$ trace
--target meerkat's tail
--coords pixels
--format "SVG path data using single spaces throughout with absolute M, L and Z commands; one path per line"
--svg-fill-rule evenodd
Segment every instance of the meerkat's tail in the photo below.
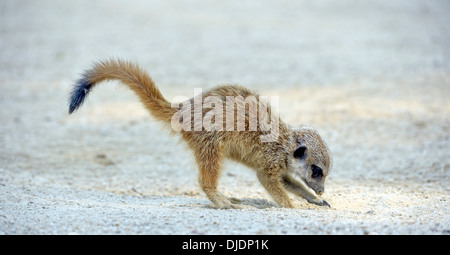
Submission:
M 69 101 L 69 114 L 71 114 L 81 106 L 87 96 L 94 86 L 105 80 L 118 80 L 126 85 L 137 94 L 144 105 L 154 117 L 165 122 L 170 121 L 176 110 L 171 108 L 171 104 L 165 99 L 148 74 L 135 64 L 121 60 L 114 60 L 110 60 L 102 61 L 95 64 L 92 69 L 87 70 L 78 81 L 70 95 Z

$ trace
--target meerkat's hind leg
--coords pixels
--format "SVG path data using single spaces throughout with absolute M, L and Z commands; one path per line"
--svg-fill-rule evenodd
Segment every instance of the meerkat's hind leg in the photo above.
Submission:
M 243 209 L 244 207 L 245 206 L 238 205 L 234 199 L 232 199 L 233 203 L 220 193 L 217 188 L 217 180 L 213 181 L 209 180 L 205 180 L 210 173 L 209 174 L 207 169 L 206 171 L 201 171 L 201 176 L 199 181 L 201 187 L 209 199 L 214 205 L 216 208 L 221 209 Z
M 199 183 L 202 189 L 205 193 L 211 202 L 219 209 L 240 209 L 244 208 L 243 206 L 231 203 L 228 199 L 219 192 L 217 187 L 219 178 L 220 177 L 221 163 L 220 153 L 216 149 L 206 150 L 202 149 L 204 153 L 200 154 L 196 154 L 197 163 L 198 163 L 200 172 L 199 179 Z
M 309 191 L 309 190 L 305 185 L 305 184 L 298 181 L 286 173 L 285 175 L 283 175 L 281 179 L 283 184 L 287 191 L 304 198 L 305 199 L 310 203 L 311 203 L 322 206 L 327 206 L 331 208 L 330 204 L 316 195 Z
M 261 170 L 257 172 L 257 176 L 260 182 L 263 186 L 278 204 L 279 206 L 287 208 L 295 208 L 292 204 L 288 195 L 281 184 L 278 171 L 265 170 Z

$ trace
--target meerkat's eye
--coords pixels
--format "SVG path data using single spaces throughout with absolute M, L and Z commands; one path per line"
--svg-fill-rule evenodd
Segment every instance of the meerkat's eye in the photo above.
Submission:
M 312 173 L 312 177 L 315 178 L 319 178 L 323 176 L 323 172 L 321 168 L 315 165 L 312 165 L 311 167 Z
M 294 152 L 294 157 L 298 159 L 304 159 L 306 154 L 306 152 L 305 154 L 307 148 L 305 148 L 307 147 L 302 145 L 298 147 Z

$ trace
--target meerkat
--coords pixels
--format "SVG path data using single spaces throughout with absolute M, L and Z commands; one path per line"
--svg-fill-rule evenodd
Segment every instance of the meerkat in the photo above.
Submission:
M 305 199 L 309 202 L 317 205 L 330 207 L 329 203 L 319 197 L 323 194 L 325 180 L 332 167 L 332 157 L 326 144 L 317 131 L 309 127 L 304 126 L 296 128 L 290 127 L 280 120 L 278 124 L 279 132 L 277 138 L 271 142 L 260 142 L 260 136 L 267 133 L 258 125 L 256 131 L 248 131 L 249 123 L 249 113 L 245 112 L 245 131 L 206 131 L 204 127 L 200 129 L 182 130 L 178 132 L 192 150 L 199 169 L 199 185 L 216 208 L 229 209 L 239 209 L 245 206 L 232 202 L 218 191 L 218 183 L 224 159 L 230 159 L 241 163 L 256 170 L 258 180 L 280 207 L 294 208 L 287 191 Z M 174 106 L 165 99 L 148 74 L 138 66 L 128 61 L 109 59 L 109 60 L 97 62 L 92 68 L 86 71 L 78 81 L 70 94 L 69 115 L 81 106 L 89 93 L 98 84 L 106 80 L 118 80 L 134 91 L 145 107 L 155 119 L 159 120 L 168 125 L 175 114 L 183 109 Z M 200 95 L 203 100 L 211 95 L 224 100 L 230 96 L 241 96 L 245 98 L 249 96 L 259 97 L 258 93 L 237 85 L 223 85 L 212 89 Z M 204 117 L 208 113 L 204 108 L 201 113 Z M 236 123 L 236 110 L 233 119 Z M 195 97 L 188 100 L 192 103 Z M 271 111 L 270 104 L 267 112 Z

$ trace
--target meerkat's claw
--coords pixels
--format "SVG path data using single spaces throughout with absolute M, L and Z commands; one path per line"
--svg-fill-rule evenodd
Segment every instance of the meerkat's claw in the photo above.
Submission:
M 331 208 L 330 204 L 326 201 L 324 200 L 323 199 L 321 206 L 329 206 L 327 207 Z
M 327 207 L 331 208 L 330 204 L 326 201 L 324 200 L 322 200 L 318 202 L 312 202 L 315 204 L 321 206 L 329 206 Z

